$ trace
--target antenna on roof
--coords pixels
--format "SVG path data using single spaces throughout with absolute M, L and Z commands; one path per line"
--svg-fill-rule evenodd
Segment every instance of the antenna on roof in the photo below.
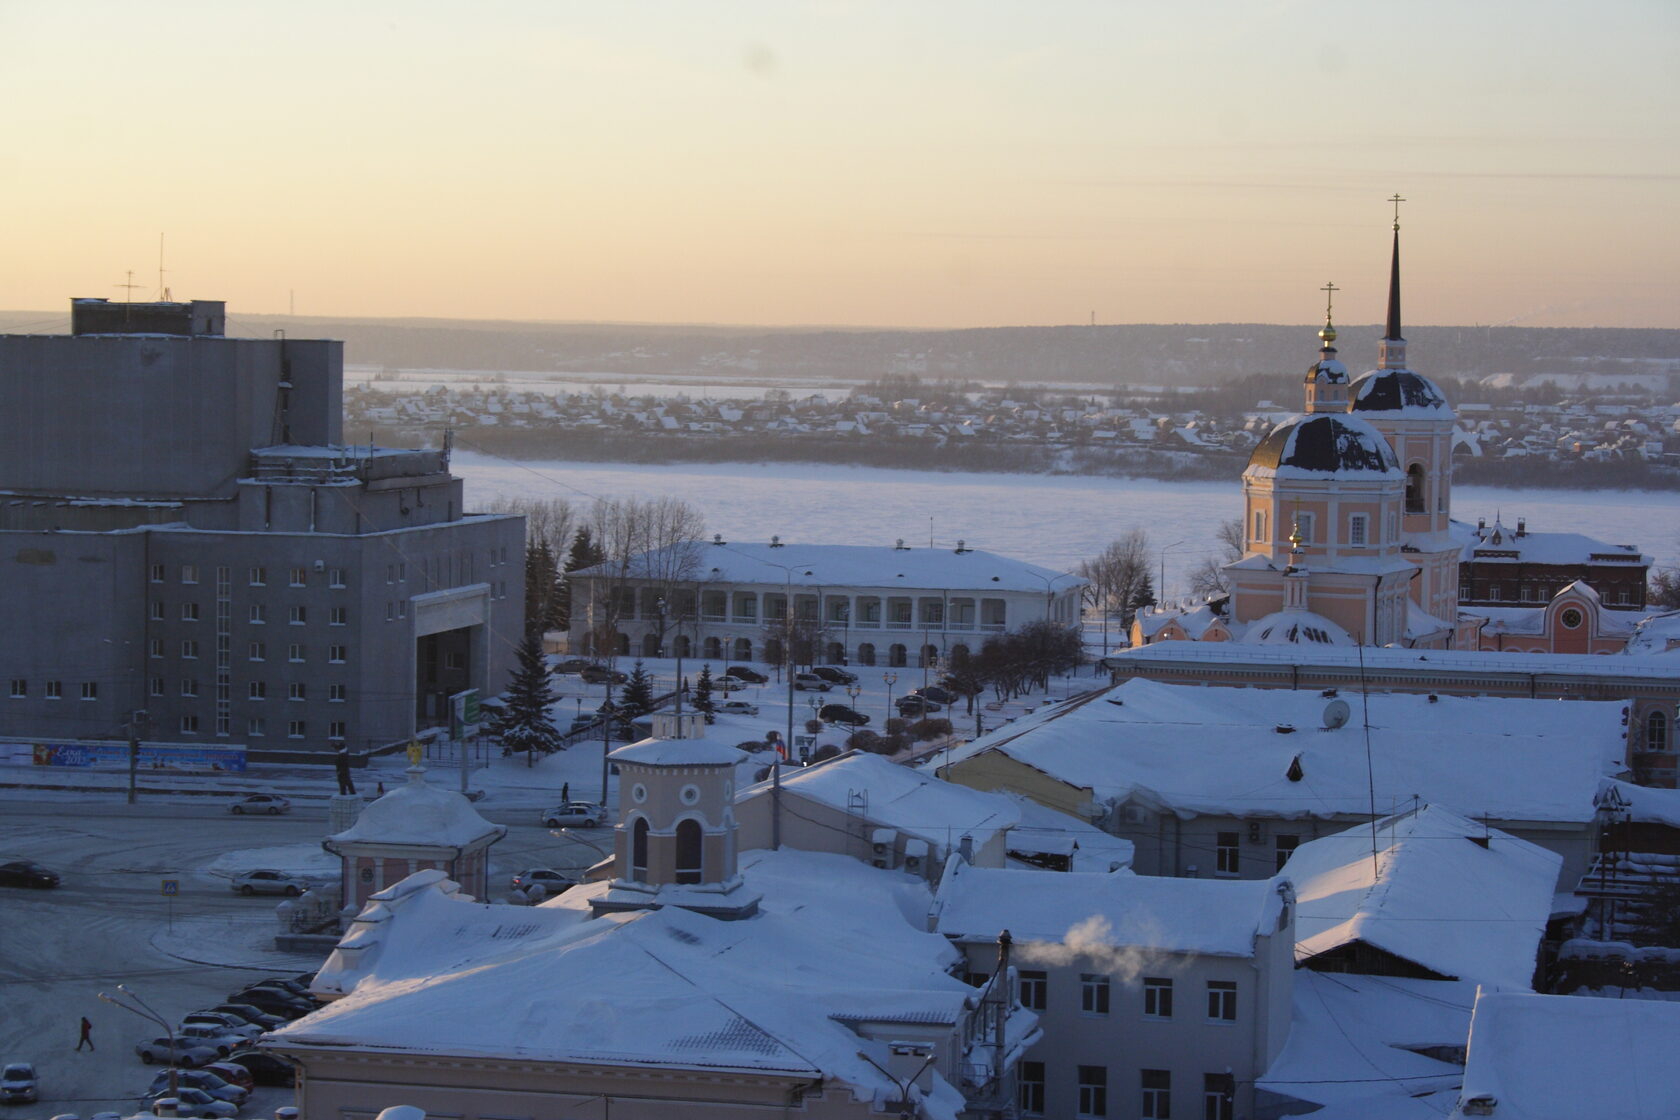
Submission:
M 159 239 L 158 274 L 158 299 L 163 302 L 168 302 L 172 300 L 171 290 L 165 285 L 164 278 L 165 274 L 164 261 L 164 234 L 160 232 Z

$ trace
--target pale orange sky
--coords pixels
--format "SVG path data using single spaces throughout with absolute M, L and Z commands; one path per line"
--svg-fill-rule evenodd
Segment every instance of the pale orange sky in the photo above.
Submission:
M 72 295 L 120 296 L 126 270 L 154 297 L 160 232 L 174 297 L 226 299 L 232 312 L 323 315 L 950 326 L 1111 322 L 1313 321 L 1326 279 L 1339 285 L 1338 320 L 1378 321 L 1386 282 L 1390 193 L 1401 192 L 1408 323 L 1679 327 L 1680 5 L 1668 0 L 1482 2 L 895 2 L 271 2 L 184 0 L 166 5 L 0 0 L 0 92 L 9 108 L 0 177 L 10 208 L 0 308 L 61 310 Z

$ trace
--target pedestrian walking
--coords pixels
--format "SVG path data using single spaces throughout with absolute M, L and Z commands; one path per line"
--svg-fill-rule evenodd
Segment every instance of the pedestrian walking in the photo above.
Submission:
M 563 782 L 561 799 L 562 803 L 569 802 L 569 782 Z
M 78 1052 L 85 1046 L 90 1050 L 96 1049 L 91 1039 L 92 1022 L 84 1016 L 80 1021 L 80 1038 L 76 1048 Z

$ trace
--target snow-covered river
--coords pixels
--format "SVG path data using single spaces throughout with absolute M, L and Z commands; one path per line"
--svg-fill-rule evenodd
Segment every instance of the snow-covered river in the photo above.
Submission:
M 470 452 L 457 452 L 452 465 L 466 480 L 469 507 L 499 496 L 559 497 L 586 504 L 594 498 L 674 496 L 702 509 L 709 529 L 729 539 L 767 541 L 773 533 L 789 541 L 891 544 L 900 537 L 910 546 L 954 547 L 956 541 L 1058 569 L 1070 568 L 1134 526 L 1146 529 L 1156 550 L 1164 549 L 1168 595 L 1182 591 L 1182 571 L 1218 550 L 1214 535 L 1220 522 L 1240 515 L 1240 482 L 1174 482 L 1161 480 L 1005 474 L 969 475 L 810 464 L 679 464 L 666 466 L 507 460 Z M 1580 532 L 1610 543 L 1636 543 L 1661 566 L 1680 564 L 1680 492 L 1513 490 L 1466 486 L 1454 489 L 1454 516 L 1463 521 L 1500 514 L 1508 525 L 1525 516 L 1530 529 Z

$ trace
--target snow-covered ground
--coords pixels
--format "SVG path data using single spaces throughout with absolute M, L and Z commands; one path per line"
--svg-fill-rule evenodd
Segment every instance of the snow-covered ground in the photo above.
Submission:
M 459 451 L 451 463 L 465 480 L 469 505 L 500 497 L 564 498 L 586 504 L 594 498 L 675 496 L 704 512 L 708 532 L 721 532 L 727 539 L 766 541 L 774 534 L 795 543 L 891 543 L 900 538 L 913 547 L 953 547 L 960 538 L 970 546 L 1063 571 L 1095 555 L 1110 541 L 1132 528 L 1147 529 L 1154 549 L 1164 553 L 1167 598 L 1185 593 L 1183 573 L 1221 551 L 1214 536 L 1221 522 L 1241 516 L 1241 481 L 1173 481 L 1077 476 L 939 473 L 802 463 L 629 465 L 513 460 Z M 1578 532 L 1611 543 L 1637 544 L 1661 566 L 1680 564 L 1680 492 L 1531 490 L 1519 492 L 1461 485 L 1453 493 L 1454 517 L 1468 522 L 1500 515 L 1509 526 L 1521 515 L 1531 530 Z

